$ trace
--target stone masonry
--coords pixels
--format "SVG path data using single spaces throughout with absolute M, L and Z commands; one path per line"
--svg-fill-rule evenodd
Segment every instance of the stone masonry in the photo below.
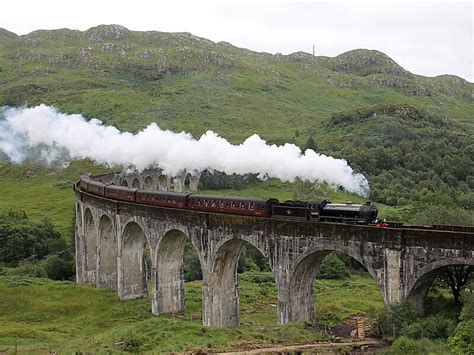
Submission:
M 445 228 L 418 226 L 385 229 L 366 226 L 326 223 L 299 222 L 267 218 L 256 218 L 228 215 L 203 213 L 186 210 L 162 208 L 115 201 L 88 194 L 76 189 L 76 282 L 91 283 L 99 287 L 117 288 L 119 299 L 131 299 L 146 296 L 147 282 L 151 277 L 152 314 L 183 312 L 185 306 L 184 291 L 183 257 L 186 241 L 190 240 L 199 255 L 203 276 L 203 326 L 236 327 L 239 323 L 239 301 L 236 269 L 241 249 L 247 242 L 256 247 L 268 260 L 273 272 L 278 292 L 277 314 L 279 324 L 294 321 L 315 321 L 313 284 L 321 262 L 330 251 L 338 251 L 350 256 L 362 264 L 377 283 L 386 305 L 408 299 L 421 305 L 431 283 L 443 266 L 463 264 L 474 265 L 474 228 L 455 227 Z

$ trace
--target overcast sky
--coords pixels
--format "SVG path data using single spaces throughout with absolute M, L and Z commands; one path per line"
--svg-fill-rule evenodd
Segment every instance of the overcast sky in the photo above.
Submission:
M 120 24 L 132 30 L 152 30 L 168 32 L 187 32 L 216 41 L 224 41 L 256 51 L 287 54 L 298 51 L 311 52 L 314 43 L 317 55 L 335 56 L 349 50 L 359 48 L 377 49 L 387 54 L 406 69 L 414 73 L 429 76 L 444 74 L 456 74 L 474 83 L 474 68 L 473 29 L 474 7 L 472 1 L 396 1 L 332 1 L 328 2 L 304 0 L 196 0 L 192 1 L 174 0 L 163 1 L 159 0 L 81 0 L 77 1 L 43 0 L 17 0 L 1 2 L 0 26 L 21 35 L 40 29 L 69 28 L 83 30 L 101 24 Z

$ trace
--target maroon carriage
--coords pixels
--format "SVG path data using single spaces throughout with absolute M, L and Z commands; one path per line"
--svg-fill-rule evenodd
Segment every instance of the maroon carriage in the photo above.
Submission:
M 136 202 L 138 203 L 152 205 L 167 207 L 180 208 L 186 208 L 186 198 L 188 194 L 183 193 L 171 192 L 159 191 L 141 190 L 136 191 Z
M 253 198 L 247 198 L 231 196 L 220 196 L 204 195 L 192 194 L 188 196 L 188 208 L 194 210 L 209 212 L 233 214 L 252 216 L 269 216 L 268 200 Z

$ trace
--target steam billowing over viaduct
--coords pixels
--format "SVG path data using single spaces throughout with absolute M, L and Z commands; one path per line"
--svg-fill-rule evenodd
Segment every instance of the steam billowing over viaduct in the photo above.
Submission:
M 311 322 L 315 317 L 313 288 L 315 278 L 322 259 L 333 250 L 349 255 L 363 265 L 377 283 L 386 305 L 406 299 L 421 305 L 431 283 L 444 266 L 464 264 L 474 265 L 474 228 L 449 226 L 402 226 L 388 229 L 365 226 L 330 223 L 317 223 L 205 213 L 181 209 L 164 208 L 112 200 L 90 194 L 76 187 L 76 268 L 77 282 L 94 284 L 98 287 L 117 288 L 120 300 L 144 297 L 147 293 L 147 273 L 151 278 L 152 314 L 183 312 L 185 306 L 184 289 L 183 256 L 186 240 L 190 241 L 198 253 L 203 275 L 203 308 L 202 319 L 205 326 L 229 327 L 239 325 L 239 301 L 236 272 L 239 255 L 244 244 L 249 243 L 258 249 L 268 260 L 274 276 L 278 292 L 277 314 L 279 323 L 301 320 Z M 101 177 L 104 182 L 124 186 L 181 190 L 185 184 L 190 189 L 197 189 L 200 174 L 170 179 L 160 175 L 158 170 L 138 175 L 110 175 Z M 151 256 L 151 265 L 147 265 L 145 258 L 148 249 Z

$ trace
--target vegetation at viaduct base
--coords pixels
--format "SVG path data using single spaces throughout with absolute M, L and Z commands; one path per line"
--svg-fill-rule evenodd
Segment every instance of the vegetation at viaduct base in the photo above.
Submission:
M 136 32 L 114 25 L 94 27 L 84 32 L 70 30 L 38 31 L 21 37 L 0 28 L 0 106 L 31 106 L 42 103 L 53 105 L 64 112 L 77 113 L 134 132 L 153 122 L 166 129 L 190 131 L 196 138 L 210 128 L 236 144 L 256 132 L 272 144 L 292 143 L 346 160 L 355 170 L 366 175 L 372 188 L 369 198 L 378 203 L 381 217 L 412 223 L 474 224 L 474 119 L 474 85 L 450 74 L 431 78 L 411 74 L 381 52 L 359 49 L 330 58 L 299 52 L 288 55 L 257 53 L 224 42 L 216 43 L 184 33 Z M 276 291 L 271 274 L 258 251 L 245 247 L 239 262 L 241 327 L 233 329 L 206 329 L 200 324 L 201 288 L 195 254 L 186 253 L 186 311 L 181 315 L 152 317 L 148 299 L 119 302 L 115 291 L 47 279 L 72 278 L 74 199 L 71 186 L 82 172 L 102 173 L 111 170 L 85 161 L 72 162 L 67 168 L 38 166 L 33 160 L 15 166 L 0 155 L 0 351 L 54 349 L 69 352 L 175 350 L 213 351 L 325 340 L 340 335 L 341 323 L 361 314 L 376 321 L 378 333 L 394 341 L 389 353 L 451 352 L 471 354 L 474 334 L 473 284 L 461 291 L 462 309 L 454 304 L 448 288 L 439 281 L 430 289 L 424 316 L 405 303 L 384 312 L 382 297 L 373 280 L 346 256 L 333 253 L 324 260 L 315 288 L 317 323 L 276 326 Z M 254 176 L 226 176 L 217 172 L 203 177 L 200 188 L 204 192 L 290 199 L 328 198 L 335 202 L 365 202 L 363 198 L 321 185 L 298 181 L 286 183 L 271 179 L 262 182 Z M 20 245 L 19 253 L 11 253 L 11 244 Z

